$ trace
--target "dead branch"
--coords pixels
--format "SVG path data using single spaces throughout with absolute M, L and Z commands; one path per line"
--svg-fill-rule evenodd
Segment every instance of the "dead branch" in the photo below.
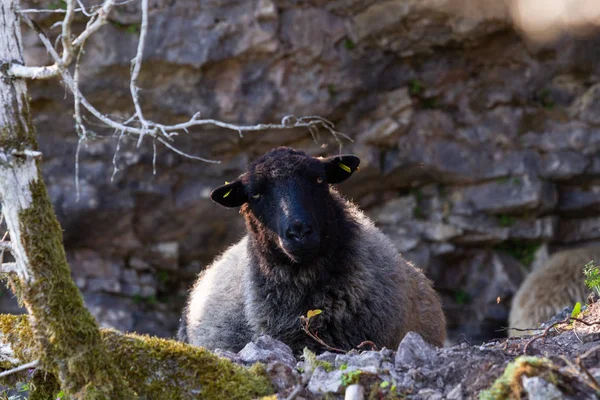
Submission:
M 0 378 L 19 372 L 28 369 L 36 367 L 39 363 L 39 359 L 31 362 L 22 365 L 0 373 Z
M 338 348 L 336 348 L 331 346 L 326 343 L 320 338 L 318 336 L 317 332 L 311 332 L 310 327 L 310 322 L 311 318 L 304 316 L 300 316 L 301 325 L 301 329 L 310 337 L 326 349 L 330 351 L 336 352 L 344 354 L 347 352 L 343 350 Z
M 15 78 L 40 79 L 46 79 L 55 77 L 59 75 L 61 70 L 67 68 L 73 60 L 74 52 L 94 33 L 107 22 L 107 17 L 114 5 L 114 0 L 105 0 L 102 6 L 93 13 L 86 28 L 75 40 L 71 40 L 71 27 L 75 12 L 80 11 L 85 11 L 84 8 L 75 9 L 75 0 L 66 0 L 66 10 L 39 10 L 39 12 L 65 12 L 65 17 L 61 23 L 62 29 L 61 39 L 63 48 L 62 57 L 54 58 L 54 64 L 47 66 L 35 67 L 27 66 L 17 63 L 12 63 L 8 69 L 7 74 Z M 28 12 L 33 14 L 34 10 L 29 9 L 25 10 L 20 10 L 20 14 L 24 21 L 30 26 L 31 21 L 27 16 Z
M 523 354 L 527 354 L 528 347 L 535 341 L 539 339 L 547 337 L 549 331 L 559 325 L 567 323 L 571 321 L 576 321 L 581 323 L 587 326 L 591 326 L 600 324 L 600 321 L 590 322 L 585 321 L 579 318 L 569 316 L 564 319 L 560 321 L 556 322 L 549 326 L 545 328 L 543 332 L 539 335 L 532 337 L 526 344 L 523 350 Z

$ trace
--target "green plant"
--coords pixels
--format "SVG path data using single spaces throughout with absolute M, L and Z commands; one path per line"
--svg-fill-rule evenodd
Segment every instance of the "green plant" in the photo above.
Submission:
M 132 34 L 136 34 L 136 35 L 140 33 L 140 26 L 137 24 L 131 24 L 127 26 L 126 31 L 128 33 Z
M 536 100 L 541 104 L 543 108 L 547 109 L 551 109 L 555 106 L 555 102 L 552 98 L 552 94 L 550 90 L 548 89 L 542 89 L 536 96 Z
M 521 262 L 523 265 L 528 266 L 533 262 L 536 252 L 541 244 L 534 242 L 508 241 L 500 244 L 495 247 L 496 250 L 501 251 L 512 256 Z
M 349 371 L 343 374 L 341 379 L 342 381 L 342 386 L 347 386 L 351 384 L 354 384 L 358 382 L 362 371 L 358 370 L 352 370 L 354 371 Z
M 578 318 L 581 311 L 582 306 L 580 302 L 577 302 L 574 307 L 572 311 L 571 316 L 573 318 Z
M 584 266 L 583 272 L 586 278 L 585 281 L 586 286 L 596 292 L 599 297 L 600 295 L 600 266 L 596 265 L 593 260 L 589 262 Z
M 48 7 L 51 10 L 55 10 L 59 9 L 66 10 L 67 6 L 67 5 L 66 1 L 62 0 L 59 0 L 59 1 L 51 3 Z
M 424 88 L 424 86 L 421 81 L 420 81 L 416 79 L 411 79 L 408 84 L 409 88 L 409 93 L 413 96 L 418 96 L 423 92 Z
M 462 289 L 460 289 L 454 293 L 454 297 L 456 302 L 458 305 L 462 305 L 467 304 L 471 302 L 471 297 L 469 293 Z
M 513 225 L 515 223 L 515 219 L 513 217 L 503 214 L 498 216 L 498 222 L 501 227 L 509 227 Z

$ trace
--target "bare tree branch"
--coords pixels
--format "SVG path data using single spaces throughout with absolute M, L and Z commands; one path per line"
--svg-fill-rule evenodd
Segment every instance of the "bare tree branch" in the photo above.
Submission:
M 61 37 L 63 48 L 63 55 L 58 60 L 54 57 L 55 63 L 50 66 L 32 67 L 34 66 L 26 66 L 16 63 L 12 63 L 7 71 L 8 75 L 17 78 L 40 79 L 46 79 L 54 77 L 60 74 L 60 70 L 69 66 L 73 58 L 74 51 L 78 49 L 87 39 L 91 35 L 106 23 L 107 17 L 111 10 L 114 4 L 114 0 L 105 0 L 102 6 L 95 11 L 90 20 L 86 28 L 75 40 L 71 41 L 71 28 L 75 11 L 85 11 L 82 9 L 75 9 L 75 0 L 68 0 L 66 10 L 38 10 L 42 12 L 46 11 L 51 12 L 65 12 L 65 17 L 61 23 L 62 27 Z M 25 22 L 37 32 L 40 39 L 44 42 L 42 38 L 43 34 L 39 29 L 33 27 L 33 23 L 25 14 L 34 12 L 34 10 L 29 9 L 20 11 L 21 16 Z M 48 47 L 45 42 L 46 47 L 48 51 Z M 53 49 L 55 48 L 50 44 Z
M 0 373 L 0 378 L 19 372 L 25 370 L 36 367 L 39 363 L 39 359 L 31 362 L 22 365 L 18 367 L 10 369 L 11 370 L 4 371 Z
M 142 0 L 142 21 L 138 45 L 136 55 L 132 62 L 132 67 L 130 83 L 130 90 L 135 109 L 137 119 L 138 119 L 142 127 L 142 131 L 139 136 L 137 147 L 139 148 L 142 142 L 144 136 L 148 130 L 149 125 L 143 115 L 139 100 L 137 82 L 138 77 L 141 69 L 146 36 L 148 27 L 148 0 Z

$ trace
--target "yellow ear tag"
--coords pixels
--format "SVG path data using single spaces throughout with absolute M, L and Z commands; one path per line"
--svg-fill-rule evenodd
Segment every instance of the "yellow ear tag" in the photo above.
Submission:
M 338 164 L 340 168 L 341 168 L 347 172 L 350 173 L 352 172 L 351 168 L 344 164 L 340 162 Z
M 226 192 L 223 196 L 223 198 L 225 198 L 231 193 L 232 189 L 230 189 L 230 190 Z

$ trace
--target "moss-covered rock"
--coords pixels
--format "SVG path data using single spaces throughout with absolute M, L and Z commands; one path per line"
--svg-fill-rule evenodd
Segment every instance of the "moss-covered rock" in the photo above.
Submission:
M 123 334 L 114 330 L 101 329 L 102 344 L 106 349 L 111 364 L 133 392 L 142 399 L 251 399 L 272 394 L 274 390 L 261 364 L 256 364 L 249 369 L 234 364 L 229 360 L 218 357 L 207 350 L 171 340 L 133 334 Z M 30 346 L 34 345 L 33 333 L 29 325 L 27 316 L 0 315 L 0 330 L 3 334 L 3 340 L 10 343 L 20 361 L 27 362 L 37 358 Z

